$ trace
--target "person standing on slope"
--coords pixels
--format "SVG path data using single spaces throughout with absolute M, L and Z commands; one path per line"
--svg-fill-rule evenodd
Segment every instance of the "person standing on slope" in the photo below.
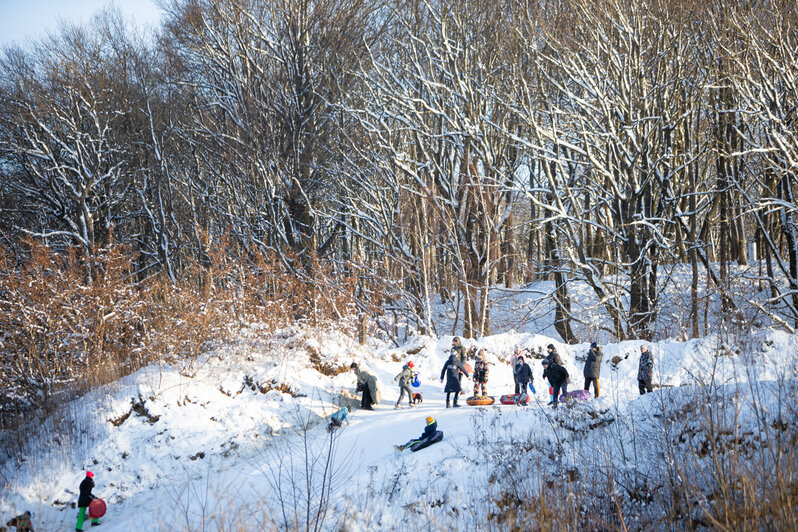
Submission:
M 76 527 L 76 531 L 82 531 L 88 508 L 92 501 L 98 498 L 93 495 L 92 491 L 95 485 L 93 472 L 87 471 L 85 477 L 79 487 L 78 512 Z M 91 526 L 99 526 L 100 522 L 98 518 L 91 518 Z
M 652 382 L 654 361 L 652 355 L 645 344 L 640 346 L 641 354 L 639 362 L 638 378 L 639 390 L 640 396 L 653 391 Z
M 479 350 L 476 362 L 475 362 L 473 375 L 474 385 L 474 397 L 478 397 L 480 385 L 482 392 L 481 396 L 484 397 L 487 395 L 486 390 L 486 385 L 488 381 L 488 375 L 489 371 L 485 348 Z
M 517 366 L 518 360 L 522 355 L 522 351 L 520 346 L 516 346 L 513 354 L 510 359 L 510 364 L 513 372 L 514 384 L 514 394 L 520 394 L 520 386 L 517 379 Z
M 533 377 L 531 368 L 524 360 L 523 356 L 518 356 L 516 367 L 517 369 L 515 375 L 518 386 L 520 390 L 516 403 L 523 405 L 527 405 L 527 386 L 533 381 Z
M 546 358 L 551 362 L 555 363 L 562 366 L 562 360 L 556 348 L 552 343 L 547 346 L 547 354 Z
M 402 445 L 393 445 L 397 450 L 401 451 L 414 445 L 428 440 L 434 436 L 437 430 L 437 421 L 432 417 L 430 416 L 426 418 L 426 426 L 422 434 L 419 438 L 410 440 Z
M 442 383 L 446 375 L 446 383 L 444 391 L 446 394 L 446 408 L 450 408 L 450 395 L 454 393 L 453 407 L 459 407 L 457 401 L 462 388 L 460 382 L 460 375 L 465 374 L 467 378 L 469 375 L 465 368 L 463 363 L 452 353 L 447 361 L 443 366 L 440 379 Z
M 552 362 L 548 359 L 543 358 L 542 364 L 544 368 L 543 377 L 545 379 L 547 378 L 553 390 L 553 400 L 549 404 L 557 408 L 559 401 L 559 397 L 561 392 L 567 396 L 567 386 L 569 378 L 569 375 L 565 367 Z
M 595 398 L 598 398 L 600 393 L 599 382 L 600 371 L 603 354 L 600 346 L 595 342 L 593 342 L 590 347 L 584 369 L 585 384 L 584 388 L 587 392 L 591 383 L 593 384 Z
M 381 396 L 376 376 L 363 369 L 359 368 L 358 364 L 354 362 L 349 367 L 355 371 L 357 379 L 357 390 L 362 392 L 361 404 L 361 408 L 367 410 L 373 410 L 373 405 L 378 404 L 381 400 Z
M 462 364 L 464 368 L 467 360 L 467 353 L 459 337 L 454 337 L 452 343 L 451 354 L 457 357 L 461 364 Z M 457 381 L 461 382 L 462 378 L 462 374 L 460 374 Z
M 399 381 L 400 395 L 395 406 L 396 409 L 400 408 L 400 404 L 406 392 L 408 397 L 409 407 L 415 407 L 412 401 L 413 397 L 413 393 L 410 387 L 414 377 L 413 370 L 414 365 L 412 361 L 409 361 L 403 368 L 401 372 L 393 378 L 393 382 Z

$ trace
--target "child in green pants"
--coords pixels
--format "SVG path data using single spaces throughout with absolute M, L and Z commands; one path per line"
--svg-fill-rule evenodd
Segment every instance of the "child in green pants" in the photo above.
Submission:
M 95 484 L 93 479 L 94 475 L 91 471 L 87 471 L 86 476 L 79 486 L 80 493 L 78 503 L 78 508 L 79 508 L 76 526 L 76 531 L 82 531 L 89 504 L 96 498 L 92 493 L 92 490 Z M 98 526 L 100 523 L 98 518 L 92 518 L 91 522 L 92 526 Z

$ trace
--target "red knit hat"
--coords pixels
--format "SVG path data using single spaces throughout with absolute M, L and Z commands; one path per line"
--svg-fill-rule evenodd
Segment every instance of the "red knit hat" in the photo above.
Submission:
M 87 477 L 92 478 L 94 477 L 94 473 L 90 471 L 87 471 L 86 474 Z
M 408 367 L 413 368 L 414 366 L 413 362 L 411 361 L 408 362 Z

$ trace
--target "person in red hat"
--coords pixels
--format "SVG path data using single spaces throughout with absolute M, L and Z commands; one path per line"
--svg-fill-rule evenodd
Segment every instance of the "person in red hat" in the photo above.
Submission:
M 88 508 L 91 502 L 98 498 L 92 494 L 93 487 L 95 486 L 93 472 L 87 470 L 86 476 L 79 486 L 78 515 L 76 526 L 76 531 L 82 531 Z M 91 523 L 92 526 L 98 526 L 100 523 L 98 518 L 92 518 Z
M 400 408 L 400 404 L 406 392 L 407 394 L 409 403 L 409 407 L 413 408 L 414 405 L 412 401 L 413 397 L 412 391 L 410 387 L 414 377 L 413 371 L 414 365 L 412 361 L 409 361 L 403 368 L 401 372 L 393 378 L 393 382 L 399 381 L 400 395 L 395 407 L 396 409 Z

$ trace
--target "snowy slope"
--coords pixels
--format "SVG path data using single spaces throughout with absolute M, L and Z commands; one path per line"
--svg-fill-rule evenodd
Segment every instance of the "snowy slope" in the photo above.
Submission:
M 728 349 L 712 336 L 683 343 L 667 340 L 654 344 L 655 384 L 665 387 L 646 397 L 637 397 L 636 379 L 639 341 L 604 346 L 600 399 L 555 411 L 544 406 L 549 399 L 538 359 L 530 360 L 538 393 L 529 407 L 499 406 L 445 410 L 440 373 L 453 337 L 419 337 L 398 349 L 376 340 L 362 347 L 344 332 L 293 328 L 270 336 L 251 326 L 236 341 L 213 352 L 191 367 L 153 366 L 77 400 L 68 411 L 78 436 L 67 441 L 44 428 L 39 446 L 21 468 L 11 471 L 7 461 L 2 476 L 8 480 L 0 506 L 2 517 L 30 509 L 40 522 L 37 530 L 72 529 L 75 513 L 68 504 L 76 500 L 77 487 L 86 468 L 96 472 L 96 491 L 110 504 L 103 530 L 180 529 L 190 530 L 271 529 L 285 522 L 307 525 L 306 515 L 329 506 L 320 528 L 379 529 L 415 529 L 408 521 L 411 516 L 447 527 L 483 521 L 494 509 L 473 502 L 475 490 L 506 488 L 490 479 L 507 449 L 522 441 L 534 455 L 523 477 L 529 480 L 564 470 L 577 471 L 589 456 L 607 452 L 619 470 L 640 468 L 624 456 L 624 445 L 632 445 L 629 435 L 649 432 L 647 452 L 657 452 L 658 422 L 653 415 L 666 405 L 685 406 L 710 385 L 721 395 L 750 395 L 757 386 L 777 386 L 785 375 L 794 377 L 798 338 L 773 330 L 756 331 Z M 548 343 L 556 343 L 572 378 L 571 388 L 580 386 L 586 344 L 567 346 L 541 335 L 511 332 L 464 342 L 467 347 L 486 347 L 493 362 L 488 391 L 495 396 L 512 391 L 512 375 L 506 362 L 516 344 L 538 358 Z M 342 389 L 355 390 L 353 372 L 327 376 L 313 369 L 313 356 L 332 367 L 346 367 L 354 360 L 374 371 L 382 384 L 383 402 L 374 412 L 355 411 L 349 425 L 336 432 L 332 440 L 325 429 L 327 417 L 336 409 Z M 390 381 L 411 358 L 421 375 L 424 403 L 416 409 L 393 410 L 399 389 Z M 427 415 L 436 417 L 445 441 L 418 453 L 396 453 L 392 447 L 420 434 Z M 616 436 L 614 445 L 595 446 L 599 439 L 587 434 L 596 426 Z M 741 426 L 756 420 L 742 415 Z M 547 448 L 559 451 L 547 457 Z

